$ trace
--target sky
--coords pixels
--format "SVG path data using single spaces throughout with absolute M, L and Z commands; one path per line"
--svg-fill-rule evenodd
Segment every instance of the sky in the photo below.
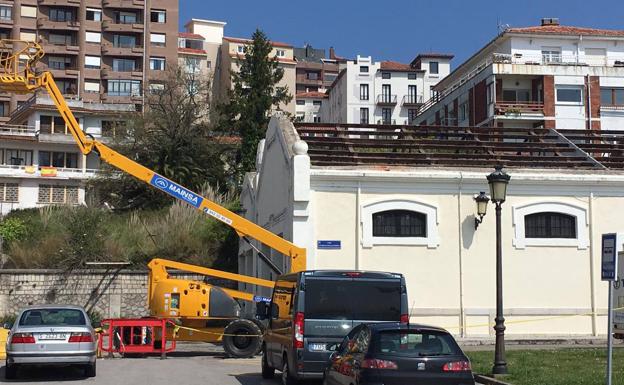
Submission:
M 263 30 L 272 40 L 286 42 L 298 47 L 307 43 L 316 48 L 335 48 L 337 55 L 352 58 L 357 55 L 372 56 L 373 60 L 391 60 L 408 63 L 419 53 L 434 52 L 452 53 L 456 56 L 451 63 L 456 67 L 496 36 L 500 24 L 515 27 L 539 25 L 541 17 L 559 17 L 561 24 L 609 29 L 624 29 L 624 0 L 514 0 L 437 0 L 357 0 L 231 0 L 227 1 L 201 0 L 180 0 L 180 30 L 184 29 L 184 24 L 193 17 L 227 22 L 224 35 L 234 37 L 250 37 L 256 28 Z

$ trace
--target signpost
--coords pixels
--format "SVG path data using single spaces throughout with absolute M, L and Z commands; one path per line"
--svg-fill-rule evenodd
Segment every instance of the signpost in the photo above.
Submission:
M 624 238 L 621 234 L 612 233 L 602 234 L 601 263 L 601 279 L 608 282 L 608 315 L 607 366 L 606 381 L 607 385 L 612 385 L 612 365 L 613 321 L 613 285 L 618 276 L 617 268 L 618 264 L 618 253 L 622 250 Z

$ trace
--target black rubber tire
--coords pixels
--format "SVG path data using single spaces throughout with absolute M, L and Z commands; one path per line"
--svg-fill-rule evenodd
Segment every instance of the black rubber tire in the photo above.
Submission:
M 266 347 L 262 349 L 261 367 L 262 371 L 262 378 L 265 379 L 270 379 L 274 378 L 275 372 L 275 368 L 273 368 L 268 365 Z
M 249 358 L 254 356 L 260 351 L 262 344 L 262 333 L 260 329 L 253 321 L 246 319 L 238 319 L 231 322 L 225 327 L 224 332 L 223 343 L 224 349 L 227 355 L 234 358 Z M 252 337 L 241 337 L 241 335 L 249 335 Z
M 6 364 L 5 369 L 5 379 L 12 380 L 12 379 L 16 379 L 17 376 L 18 366 L 14 364 Z
M 297 379 L 292 376 L 289 369 L 288 360 L 286 356 L 284 356 L 282 372 L 281 379 L 282 385 L 297 385 L 298 383 Z
M 91 364 L 86 365 L 84 369 L 84 373 L 86 377 L 95 377 L 96 375 L 96 361 Z

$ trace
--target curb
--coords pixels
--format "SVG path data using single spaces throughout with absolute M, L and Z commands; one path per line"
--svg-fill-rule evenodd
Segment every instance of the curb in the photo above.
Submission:
M 505 382 L 502 381 L 498 379 L 486 376 L 485 375 L 475 374 L 474 376 L 475 380 L 482 384 L 487 385 L 512 385 L 512 384 Z

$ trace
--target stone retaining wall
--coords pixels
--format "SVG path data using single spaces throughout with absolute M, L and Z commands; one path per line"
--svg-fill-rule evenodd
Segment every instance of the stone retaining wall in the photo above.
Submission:
M 50 303 L 79 305 L 90 311 L 95 311 L 105 318 L 128 317 L 140 317 L 149 315 L 147 304 L 148 272 L 144 271 L 120 270 L 81 270 L 73 271 L 69 274 L 64 274 L 59 270 L 0 270 L 0 316 L 14 315 L 25 306 Z M 175 278 L 197 280 L 202 280 L 203 276 L 179 272 L 170 272 Z M 226 282 L 214 282 L 219 285 Z

